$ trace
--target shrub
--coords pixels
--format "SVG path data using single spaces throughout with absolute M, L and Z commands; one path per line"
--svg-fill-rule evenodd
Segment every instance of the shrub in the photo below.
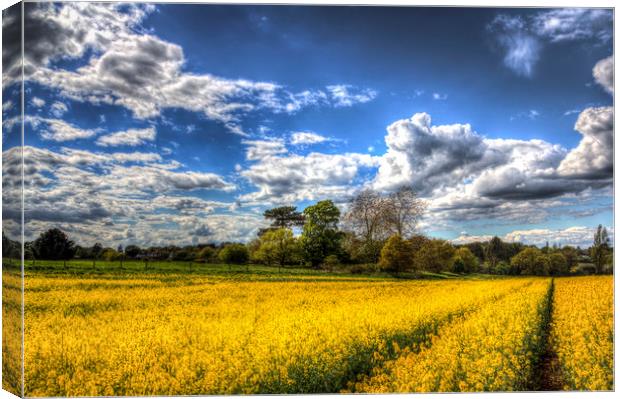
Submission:
M 379 267 L 384 270 L 396 272 L 397 273 L 413 269 L 411 244 L 407 241 L 402 239 L 400 235 L 397 234 L 390 237 L 382 248 L 379 263 Z
M 323 261 L 323 267 L 327 270 L 332 271 L 332 270 L 340 265 L 340 261 L 338 257 L 335 255 L 328 255 Z
M 453 259 L 452 271 L 458 273 L 472 273 L 478 271 L 478 258 L 466 247 L 461 247 L 456 250 L 454 254 Z
M 444 240 L 434 239 L 425 242 L 415 256 L 414 261 L 417 268 L 432 272 L 438 272 L 452 269 L 452 264 L 453 256 L 455 251 L 453 246 Z
M 220 251 L 219 256 L 221 261 L 227 264 L 246 264 L 249 259 L 249 252 L 246 246 L 242 244 L 228 244 Z
M 537 248 L 530 247 L 522 250 L 511 259 L 511 267 L 515 274 L 544 275 L 548 275 L 551 268 L 551 264 L 550 257 Z

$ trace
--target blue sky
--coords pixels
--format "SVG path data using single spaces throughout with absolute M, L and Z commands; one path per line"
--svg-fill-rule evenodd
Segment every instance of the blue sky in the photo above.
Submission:
M 31 203 L 26 205 L 30 236 L 54 224 L 68 230 L 79 242 L 146 245 L 251 239 L 262 224 L 262 210 L 284 203 L 302 208 L 320 199 L 331 198 L 346 211 L 346 201 L 364 186 L 385 191 L 412 184 L 429 205 L 419 230 L 427 234 L 460 242 L 496 235 L 508 240 L 587 244 L 597 223 L 612 227 L 613 105 L 612 11 L 597 9 L 528 9 L 264 6 L 66 4 L 27 4 L 26 21 L 41 27 L 26 34 L 26 155 L 30 157 Z M 11 122 L 17 108 L 11 98 L 17 69 L 3 67 L 4 158 L 8 159 L 19 126 Z M 3 13 L 3 30 L 9 31 L 12 14 Z

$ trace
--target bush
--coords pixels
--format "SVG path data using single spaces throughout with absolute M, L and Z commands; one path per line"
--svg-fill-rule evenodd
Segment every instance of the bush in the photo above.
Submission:
M 413 269 L 412 256 L 412 249 L 411 244 L 407 241 L 402 239 L 400 235 L 397 234 L 390 237 L 382 248 L 379 262 L 379 266 L 381 269 L 398 273 L 404 271 Z
M 456 273 L 472 273 L 478 271 L 478 258 L 466 247 L 461 247 L 456 250 L 453 259 L 452 271 Z
M 444 240 L 434 239 L 424 243 L 415 256 L 414 261 L 417 268 L 432 272 L 439 272 L 452 269 L 452 264 L 453 256 L 455 251 L 453 246 Z
M 327 270 L 332 271 L 332 270 L 340 265 L 340 261 L 338 257 L 335 255 L 328 255 L 323 261 L 323 268 Z
M 246 246 L 242 244 L 227 244 L 219 253 L 219 257 L 221 261 L 227 264 L 246 264 L 249 259 L 249 252 Z
M 121 254 L 115 250 L 110 248 L 107 248 L 102 254 L 102 258 L 106 261 L 115 261 L 120 259 L 121 258 Z
M 545 254 L 537 248 L 530 247 L 522 250 L 511 259 L 511 267 L 515 274 L 542 275 L 548 275 L 551 268 L 551 262 L 549 256 Z

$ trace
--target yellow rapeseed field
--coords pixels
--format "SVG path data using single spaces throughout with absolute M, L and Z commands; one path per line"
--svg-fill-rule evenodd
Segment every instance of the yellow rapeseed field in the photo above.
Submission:
M 139 278 L 119 280 L 31 277 L 26 280 L 26 396 L 186 394 L 337 392 L 371 368 L 384 357 L 390 357 L 396 345 L 404 347 L 419 344 L 429 339 L 438 328 L 453 318 L 500 299 L 532 283 L 524 279 L 496 281 L 423 281 L 416 282 L 376 281 L 235 282 L 205 278 Z
M 528 389 L 532 379 L 533 365 L 543 348 L 542 335 L 550 296 L 550 280 L 541 279 L 492 303 L 483 306 L 470 314 L 456 319 L 439 330 L 428 345 L 419 351 L 403 350 L 396 360 L 388 361 L 374 370 L 370 377 L 353 386 L 357 392 L 445 392 L 468 391 L 507 391 Z
M 609 389 L 613 387 L 612 342 L 612 277 L 556 279 L 542 278 L 512 278 L 492 280 L 405 280 L 304 276 L 277 279 L 258 276 L 235 280 L 233 276 L 152 274 L 78 276 L 30 273 L 25 280 L 25 396 L 157 395 L 346 392 L 495 391 L 531 389 L 545 341 L 544 337 L 552 291 L 554 295 L 552 340 L 564 369 L 567 389 Z M 3 336 L 5 387 L 19 387 L 20 334 Z M 19 323 L 19 275 L 4 274 L 3 310 L 6 323 Z
M 559 359 L 560 365 L 563 372 L 564 388 L 571 390 L 613 390 L 613 313 L 614 309 L 613 298 L 613 276 L 593 276 L 591 277 L 563 278 L 556 279 L 553 307 L 552 326 L 552 342 Z

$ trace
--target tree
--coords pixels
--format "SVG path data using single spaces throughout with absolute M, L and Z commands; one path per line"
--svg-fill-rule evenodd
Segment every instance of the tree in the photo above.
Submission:
M 490 269 L 495 269 L 497 262 L 501 259 L 502 255 L 502 242 L 500 238 L 495 235 L 487 244 L 485 248 L 485 256 L 490 265 Z
M 387 209 L 387 201 L 377 192 L 371 189 L 366 189 L 361 191 L 355 196 L 351 200 L 348 207 L 348 211 L 343 218 L 347 226 L 356 236 L 360 237 L 360 247 L 357 254 L 364 262 L 376 262 L 379 258 L 383 244 L 389 233 L 386 223 Z
M 108 248 L 104 250 L 102 254 L 102 258 L 107 261 L 115 261 L 120 259 L 122 254 L 112 248 Z
M 304 215 L 300 212 L 297 211 L 295 206 L 282 206 L 264 211 L 263 215 L 266 219 L 271 221 L 270 227 L 259 231 L 259 236 L 271 230 L 282 228 L 302 227 L 304 223 Z
M 98 259 L 101 255 L 103 251 L 103 247 L 102 244 L 98 243 L 95 243 L 91 249 L 91 257 L 94 259 Z
M 554 252 L 548 255 L 549 261 L 549 275 L 564 275 L 568 274 L 569 270 L 568 263 L 566 257 L 562 253 L 558 251 L 559 252 Z
M 259 246 L 254 255 L 256 260 L 272 265 L 277 264 L 279 268 L 287 264 L 293 263 L 298 258 L 298 244 L 291 229 L 286 228 L 279 228 L 279 229 L 268 231 L 259 238 Z
M 560 251 L 565 258 L 567 263 L 567 268 L 568 272 L 570 272 L 572 268 L 576 266 L 578 263 L 579 255 L 578 251 L 574 247 L 568 246 L 564 246 Z
M 590 249 L 590 256 L 595 267 L 596 274 L 600 274 L 603 272 L 603 268 L 607 262 L 609 249 L 609 242 L 610 242 L 606 228 L 599 224 L 596 232 L 594 236 L 594 241 L 592 246 Z
M 209 246 L 205 246 L 205 247 L 201 249 L 198 253 L 197 259 L 208 263 L 212 262 L 216 255 L 216 250 L 213 248 Z
M 423 244 L 419 251 L 414 255 L 414 261 L 416 265 L 424 270 L 432 272 L 439 272 L 445 270 L 450 270 L 452 267 L 452 258 L 454 254 L 454 247 L 449 243 L 443 240 L 436 239 L 432 239 Z
M 131 258 L 135 258 L 139 255 L 140 255 L 142 251 L 141 250 L 138 246 L 134 245 L 128 245 L 125 249 L 125 253 L 127 257 Z
M 477 271 L 479 262 L 477 257 L 466 247 L 461 247 L 455 250 L 453 261 L 453 266 L 452 271 L 459 273 L 472 273 Z
M 221 261 L 229 265 L 232 264 L 246 264 L 249 259 L 249 253 L 247 248 L 244 244 L 233 243 L 225 246 L 219 253 L 219 257 Z
M 422 200 L 418 198 L 412 187 L 403 186 L 396 191 L 390 194 L 385 202 L 385 218 L 393 233 L 403 237 L 410 237 L 415 231 L 417 223 L 425 208 L 426 204 Z
M 386 242 L 381 251 L 381 254 L 379 262 L 379 267 L 384 270 L 398 273 L 413 269 L 412 254 L 412 250 L 410 242 L 402 239 L 401 235 L 395 234 L 390 237 Z
M 331 200 L 320 201 L 316 204 L 308 207 L 304 210 L 305 221 L 300 241 L 303 252 L 304 259 L 314 267 L 318 267 L 326 256 L 333 255 L 337 255 L 340 249 L 340 243 L 342 236 L 337 227 L 340 215 L 340 211 Z
M 544 254 L 540 249 L 532 247 L 524 249 L 521 251 L 511 259 L 511 268 L 514 274 L 543 275 L 548 275 L 551 268 L 551 261 L 548 255 Z
M 75 245 L 64 232 L 57 228 L 52 228 L 43 233 L 33 242 L 33 248 L 38 259 L 55 260 L 64 260 L 71 259 L 75 253 Z

